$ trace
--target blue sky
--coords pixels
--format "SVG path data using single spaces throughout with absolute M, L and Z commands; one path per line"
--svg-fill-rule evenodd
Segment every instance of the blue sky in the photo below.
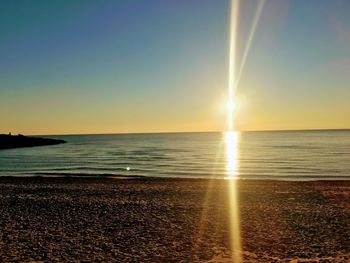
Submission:
M 227 87 L 230 1 L 205 0 L 161 1 L 0 1 L 0 106 L 1 132 L 11 131 L 31 134 L 74 133 L 88 133 L 223 130 L 225 116 L 223 108 Z M 350 97 L 348 69 L 350 65 L 350 1 L 302 0 L 285 1 L 277 0 L 267 0 L 263 10 L 238 90 L 238 107 L 237 127 L 242 130 L 322 128 L 350 128 L 349 105 Z M 257 4 L 255 0 L 241 1 L 238 41 L 239 45 L 238 54 L 242 54 Z

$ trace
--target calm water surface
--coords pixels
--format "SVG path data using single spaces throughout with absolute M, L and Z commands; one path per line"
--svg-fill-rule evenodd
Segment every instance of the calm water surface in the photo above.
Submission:
M 138 176 L 216 178 L 224 178 L 231 176 L 248 179 L 281 179 L 285 180 L 340 179 L 350 179 L 350 130 L 331 131 L 294 131 L 272 132 L 243 132 L 235 135 L 235 141 L 228 143 L 224 133 L 184 133 L 162 134 L 94 135 L 46 136 L 52 138 L 64 139 L 68 143 L 60 145 L 13 149 L 0 151 L 0 175 L 79 175 L 86 176 L 93 175 Z

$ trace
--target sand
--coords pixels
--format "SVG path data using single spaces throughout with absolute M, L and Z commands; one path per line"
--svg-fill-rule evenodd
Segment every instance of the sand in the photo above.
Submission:
M 16 178 L 0 177 L 0 261 L 60 261 L 163 262 L 230 262 L 232 254 L 230 237 L 231 229 L 229 193 L 230 180 L 154 179 L 134 179 L 126 180 L 86 178 Z M 239 201 L 237 206 L 240 216 L 241 257 L 244 262 L 350 262 L 350 181 L 307 182 L 257 181 L 237 181 L 236 186 Z

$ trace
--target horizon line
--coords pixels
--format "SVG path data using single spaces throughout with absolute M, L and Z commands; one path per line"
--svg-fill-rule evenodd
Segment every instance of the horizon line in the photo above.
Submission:
M 30 136 L 65 136 L 86 135 L 122 135 L 143 134 L 166 134 L 187 133 L 223 133 L 227 131 L 225 130 L 210 130 L 208 131 L 165 131 L 143 132 L 126 132 L 104 133 L 75 133 L 53 134 L 25 134 L 23 135 Z M 313 128 L 309 129 L 274 129 L 252 130 L 237 130 L 237 132 L 278 132 L 299 131 L 338 131 L 336 130 L 343 131 L 350 130 L 350 128 Z M 11 133 L 15 136 L 17 134 Z M 6 134 L 8 133 L 3 133 Z

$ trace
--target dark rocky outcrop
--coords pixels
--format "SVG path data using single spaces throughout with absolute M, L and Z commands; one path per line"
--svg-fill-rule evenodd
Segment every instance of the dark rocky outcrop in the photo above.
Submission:
M 15 136 L 10 134 L 0 134 L 0 149 L 7 149 L 23 147 L 32 147 L 37 146 L 52 145 L 64 143 L 66 142 L 63 140 L 52 139 L 48 138 L 30 137 L 25 136 L 20 134 Z

